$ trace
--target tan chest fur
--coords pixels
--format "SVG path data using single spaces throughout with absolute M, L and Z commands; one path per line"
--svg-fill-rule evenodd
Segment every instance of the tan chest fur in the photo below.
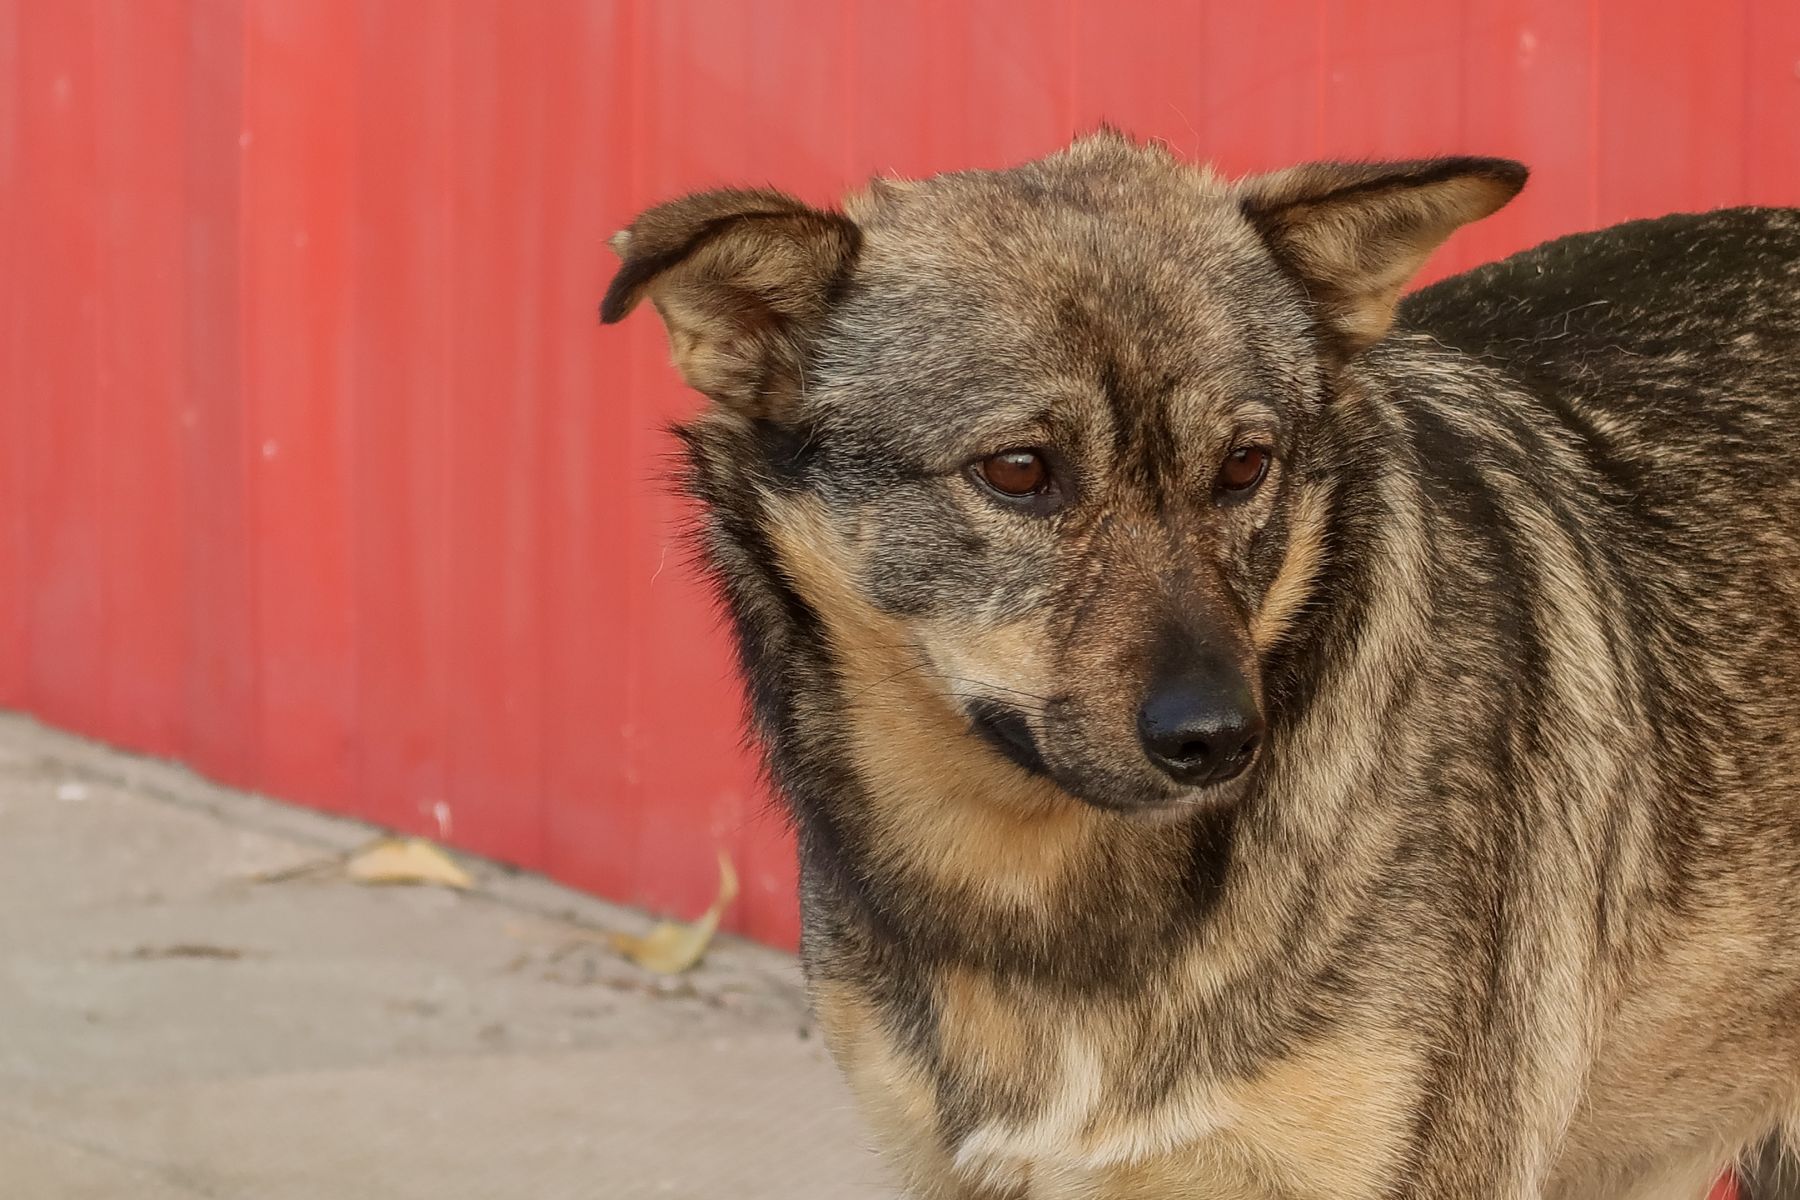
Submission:
M 1239 1200 L 1376 1197 L 1398 1167 L 1407 1142 L 1420 1065 L 1399 1037 L 1368 1026 L 1341 1029 L 1248 1078 L 1222 1079 L 1192 1073 L 1147 1105 L 1131 1094 L 1144 1065 L 1121 1056 L 1142 1053 L 1144 1026 L 1159 1022 L 1153 1005 L 1127 1002 L 1064 1008 L 1043 997 L 1007 996 L 979 974 L 960 972 L 939 981 L 938 1062 L 928 1065 L 901 1048 L 864 997 L 846 985 L 827 982 L 815 991 L 826 1035 L 884 1152 L 919 1196 L 962 1200 Z M 1014 1098 L 994 1117 L 949 1140 L 941 1134 L 940 1079 L 965 1092 Z

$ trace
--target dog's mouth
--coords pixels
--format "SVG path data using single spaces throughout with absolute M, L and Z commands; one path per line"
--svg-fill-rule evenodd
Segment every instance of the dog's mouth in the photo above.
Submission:
M 1158 815 L 1190 813 L 1199 808 L 1227 807 L 1241 797 L 1257 772 L 1255 768 L 1229 780 L 1200 787 L 1177 788 L 1166 784 L 1117 782 L 1109 785 L 1105 780 L 1075 776 L 1050 766 L 1024 714 L 1012 705 L 988 699 L 974 699 L 966 707 L 971 733 L 1008 761 L 1023 770 L 1053 782 L 1077 798 L 1095 806 L 1135 817 L 1158 820 Z
M 1004 757 L 1026 771 L 1049 777 L 1049 768 L 1023 714 L 1011 707 L 994 701 L 979 699 L 969 703 L 969 713 L 972 729 Z

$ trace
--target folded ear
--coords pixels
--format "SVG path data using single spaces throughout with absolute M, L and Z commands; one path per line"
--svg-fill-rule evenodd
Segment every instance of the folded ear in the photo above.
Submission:
M 1390 327 L 1402 287 L 1433 252 L 1458 227 L 1496 212 L 1523 188 L 1528 170 L 1516 161 L 1489 158 L 1450 158 L 1412 162 L 1356 164 L 1328 163 L 1309 164 L 1245 180 L 1238 185 L 1241 208 L 1285 268 L 1295 275 L 1318 307 L 1321 323 L 1346 356 L 1380 339 Z
M 647 295 L 664 321 L 676 366 L 689 384 L 739 416 L 779 420 L 794 401 L 810 343 L 826 313 L 833 290 L 853 264 L 860 240 L 857 227 L 841 214 L 814 209 L 781 193 L 764 190 L 728 189 L 697 194 L 650 208 L 610 241 L 623 262 L 600 307 L 602 322 L 619 322 Z

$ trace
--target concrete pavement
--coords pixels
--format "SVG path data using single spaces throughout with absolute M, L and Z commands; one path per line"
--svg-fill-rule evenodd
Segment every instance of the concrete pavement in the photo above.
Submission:
M 0 1200 L 415 1200 L 873 1200 L 898 1194 L 864 1144 L 844 1089 L 815 1036 L 790 958 L 724 938 L 694 974 L 660 981 L 615 957 L 595 931 L 644 928 L 647 917 L 466 857 L 475 890 L 356 886 L 330 871 L 284 875 L 362 845 L 375 830 L 210 785 L 181 769 L 122 754 L 0 714 Z

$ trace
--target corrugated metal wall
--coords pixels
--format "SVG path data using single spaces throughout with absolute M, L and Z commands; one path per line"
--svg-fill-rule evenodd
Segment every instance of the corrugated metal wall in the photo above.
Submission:
M 1470 151 L 1521 156 L 1538 172 L 1522 200 L 1453 244 L 1431 269 L 1439 274 L 1560 233 L 1669 209 L 1800 200 L 1800 4 L 1794 0 L 1454 2 L 1019 0 L 842 3 L 759 0 L 0 0 L 0 703 L 286 798 L 425 832 L 639 904 L 693 908 L 710 890 L 714 845 L 730 848 L 747 880 L 737 926 L 778 943 L 792 937 L 791 854 L 738 743 L 738 698 L 717 624 L 675 541 L 684 509 L 657 484 L 671 447 L 660 426 L 687 409 L 651 318 L 602 332 L 592 315 L 611 266 L 602 239 L 648 201 L 720 181 L 773 182 L 823 202 L 875 171 L 917 173 L 1035 156 L 1103 117 L 1237 172 L 1313 157 Z

